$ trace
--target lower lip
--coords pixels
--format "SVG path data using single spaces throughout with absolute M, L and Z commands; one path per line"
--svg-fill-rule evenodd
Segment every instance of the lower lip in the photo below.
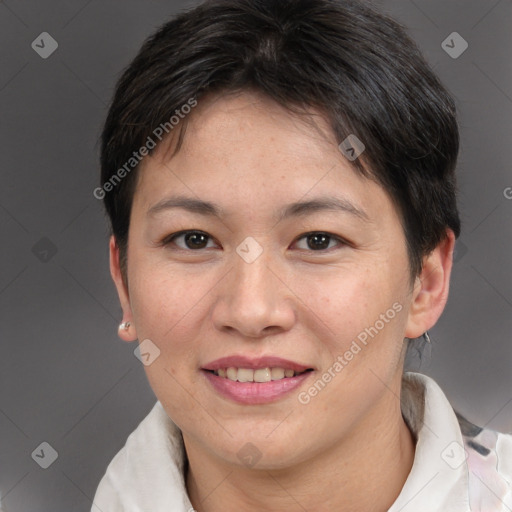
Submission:
M 252 405 L 263 404 L 276 401 L 298 388 L 314 371 L 308 371 L 296 376 L 262 383 L 233 381 L 224 377 L 220 377 L 209 371 L 203 370 L 202 371 L 206 378 L 216 391 L 223 396 L 241 404 Z

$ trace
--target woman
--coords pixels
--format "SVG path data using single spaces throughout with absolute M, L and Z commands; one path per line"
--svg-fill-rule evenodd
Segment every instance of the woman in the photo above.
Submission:
M 477 427 L 455 413 L 440 387 L 429 377 L 402 369 L 409 341 L 425 336 L 441 315 L 447 301 L 454 243 L 461 230 L 454 188 L 459 139 L 454 102 L 400 25 L 367 5 L 356 1 L 300 0 L 214 0 L 176 16 L 148 39 L 119 81 L 102 135 L 102 181 L 94 195 L 103 199 L 111 222 L 111 271 L 124 313 L 118 334 L 126 341 L 140 340 L 137 352 L 158 401 L 108 467 L 97 491 L 92 510 L 113 511 L 367 511 L 503 511 L 512 509 L 512 436 Z

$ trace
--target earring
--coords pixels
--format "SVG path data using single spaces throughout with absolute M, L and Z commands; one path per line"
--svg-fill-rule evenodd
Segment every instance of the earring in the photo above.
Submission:
M 429 336 L 428 331 L 427 331 L 423 334 L 423 338 L 424 337 L 426 342 L 430 344 L 431 344 L 431 340 Z
M 130 327 L 131 323 L 128 321 L 120 324 L 118 329 L 128 331 Z

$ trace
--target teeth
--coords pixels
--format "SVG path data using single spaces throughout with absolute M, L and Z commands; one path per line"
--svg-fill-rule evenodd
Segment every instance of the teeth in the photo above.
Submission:
M 234 381 L 245 382 L 257 382 L 261 383 L 289 378 L 300 374 L 291 369 L 284 369 L 279 367 L 271 368 L 261 368 L 256 370 L 244 368 L 229 367 L 227 368 L 214 371 L 215 375 Z
M 271 379 L 271 371 L 268 367 L 263 369 L 258 369 L 254 371 L 254 382 L 269 382 Z
M 237 376 L 237 380 L 240 382 L 253 382 L 254 380 L 254 371 L 250 369 L 246 369 L 240 368 L 238 370 Z
M 271 376 L 272 380 L 279 380 L 285 377 L 285 370 L 282 368 L 272 368 L 271 371 Z

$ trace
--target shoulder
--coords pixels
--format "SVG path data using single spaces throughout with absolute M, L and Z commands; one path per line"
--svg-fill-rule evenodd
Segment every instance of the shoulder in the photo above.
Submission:
M 469 484 L 471 509 L 476 511 L 485 510 L 507 511 L 512 509 L 512 435 L 477 426 L 469 421 L 455 410 L 463 438 L 469 477 Z
M 121 512 L 125 510 L 124 506 L 126 499 L 134 499 L 135 483 L 140 475 L 138 474 L 140 469 L 148 470 L 148 460 L 152 453 L 153 446 L 158 443 L 158 426 L 161 421 L 162 413 L 162 407 L 158 401 L 150 411 L 140 422 L 135 430 L 131 432 L 122 448 L 118 451 L 110 462 L 96 490 L 93 502 L 92 512 L 103 510 L 111 512 Z

